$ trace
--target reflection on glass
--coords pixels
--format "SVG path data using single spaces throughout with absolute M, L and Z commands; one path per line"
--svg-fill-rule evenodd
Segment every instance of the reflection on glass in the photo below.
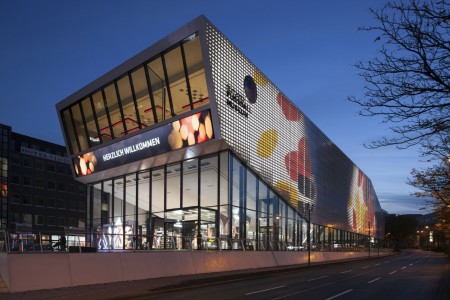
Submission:
M 166 196 L 167 198 L 166 209 L 180 208 L 180 188 L 181 184 L 180 179 L 181 179 L 180 174 L 181 166 L 179 163 L 173 165 L 167 166 L 166 174 L 167 178 L 167 192 Z
M 151 171 L 152 175 L 151 177 L 152 179 L 151 191 L 152 193 L 151 201 L 152 205 L 152 213 L 154 214 L 158 212 L 163 212 L 164 210 L 164 168 L 158 168 Z
M 63 118 L 65 126 L 66 131 L 67 129 L 66 136 L 68 136 L 69 148 L 71 149 L 72 153 L 80 152 L 76 138 L 76 137 L 72 120 L 70 113 L 70 109 L 67 109 L 63 111 Z
M 203 64 L 202 54 L 200 46 L 200 40 L 198 36 L 194 38 L 190 39 L 186 42 L 183 45 L 185 56 L 189 81 L 194 109 L 198 107 L 202 106 L 208 103 L 209 101 L 205 75 Z
M 122 118 L 115 88 L 114 84 L 111 84 L 104 89 L 105 95 L 111 122 L 112 127 L 113 131 L 113 135 L 115 138 L 120 137 L 125 134 L 124 122 L 123 122 Z
M 154 117 L 152 109 L 151 100 L 149 96 L 149 92 L 144 67 L 142 67 L 132 73 L 131 76 L 133 84 L 135 94 L 136 98 L 137 106 L 141 122 L 145 126 L 149 126 L 155 123 Z
M 161 57 L 157 57 L 148 64 L 147 64 L 150 81 L 155 105 L 155 109 L 157 116 L 158 121 L 161 121 L 171 117 L 171 113 L 170 106 L 168 103 L 168 97 L 167 90 L 165 87 L 165 79 L 162 63 Z
M 204 158 L 200 160 L 201 168 L 201 186 L 200 201 L 201 199 L 200 205 L 203 207 L 213 206 L 217 206 L 218 202 L 217 195 L 218 186 L 217 188 L 218 178 L 218 159 L 217 155 L 212 157 Z
M 134 101 L 131 89 L 130 82 L 128 75 L 127 75 L 117 81 L 117 86 L 119 93 L 121 103 L 125 121 L 126 125 L 127 133 L 130 133 L 140 129 L 141 125 L 140 124 L 140 119 L 136 113 L 136 108 L 134 104 Z
M 103 96 L 101 91 L 97 91 L 99 92 L 94 93 L 92 97 L 93 102 L 99 127 L 101 139 L 101 143 L 112 139 L 112 135 L 103 100 Z
M 92 147 L 100 143 L 99 132 L 98 134 L 97 127 L 95 121 L 93 112 L 90 98 L 89 97 L 84 99 L 81 103 L 87 128 L 88 134 L 88 140 L 90 147 Z
M 164 55 L 164 59 L 166 67 L 167 74 L 172 102 L 174 114 L 177 115 L 185 111 L 190 110 L 189 93 L 186 82 L 182 57 L 180 47 L 176 47 Z
M 191 159 L 183 162 L 183 207 L 187 207 L 198 206 L 198 160 L 196 157 L 195 159 Z

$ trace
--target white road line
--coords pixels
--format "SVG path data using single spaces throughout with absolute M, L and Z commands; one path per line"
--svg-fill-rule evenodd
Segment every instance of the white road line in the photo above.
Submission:
M 367 283 L 370 284 L 382 278 L 380 277 L 377 278 L 372 280 Z
M 272 290 L 282 288 L 287 286 L 284 285 L 282 286 L 280 286 L 267 289 L 258 291 L 252 292 L 245 294 L 246 296 L 249 295 L 260 293 Z
M 371 266 L 365 266 L 363 267 L 360 268 L 363 269 L 370 267 Z
M 342 274 L 349 273 L 347 272 L 352 272 L 352 270 L 346 270 L 348 271 L 339 272 Z
M 405 266 L 401 268 L 402 270 L 408 268 Z
M 412 266 L 413 264 L 414 263 L 410 263 L 409 266 Z
M 377 263 L 377 264 L 374 265 L 376 266 L 381 265 L 379 264 L 381 263 Z
M 308 282 L 320 279 L 326 278 L 329 276 L 324 276 L 316 278 L 314 278 L 306 281 L 308 281 Z
M 388 274 L 391 275 L 397 272 L 398 271 L 393 271 Z
M 351 290 L 348 290 L 339 294 L 336 295 L 328 298 L 324 300 L 330 300 L 338 297 L 345 294 L 350 292 L 354 290 L 353 289 L 349 289 Z

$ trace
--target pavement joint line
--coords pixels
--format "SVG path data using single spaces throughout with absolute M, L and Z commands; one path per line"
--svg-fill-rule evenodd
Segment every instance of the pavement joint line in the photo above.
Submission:
M 280 286 L 271 288 L 258 291 L 247 293 L 245 294 L 246 296 L 255 294 L 264 292 L 273 290 L 286 287 L 286 285 L 282 285 L 284 286 Z
M 329 277 L 327 276 L 322 276 L 320 277 L 319 277 L 307 280 L 309 282 L 321 279 Z
M 336 298 L 340 296 L 348 293 L 353 291 L 353 289 L 349 289 L 349 290 L 343 292 L 339 294 L 333 296 L 326 299 L 324 300 L 330 300 Z
M 377 277 L 379 278 L 376 278 L 368 282 L 368 284 L 370 284 L 377 281 L 381 279 L 381 277 Z

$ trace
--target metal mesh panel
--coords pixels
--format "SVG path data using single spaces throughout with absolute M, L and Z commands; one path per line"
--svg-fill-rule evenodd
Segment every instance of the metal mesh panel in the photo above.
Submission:
M 315 205 L 312 217 L 313 222 L 364 234 L 370 221 L 373 229 L 376 229 L 375 213 L 380 216 L 381 209 L 370 181 L 333 143 L 260 71 L 222 34 L 210 24 L 206 25 L 206 37 L 220 124 L 221 136 L 239 155 L 279 192 L 281 196 L 300 212 L 304 212 L 304 203 L 310 203 Z M 247 100 L 244 82 L 245 76 L 251 76 L 256 84 L 257 90 L 257 98 L 255 104 Z

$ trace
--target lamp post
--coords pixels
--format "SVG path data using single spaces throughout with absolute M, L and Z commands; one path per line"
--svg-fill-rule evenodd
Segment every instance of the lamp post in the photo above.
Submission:
M 370 238 L 371 240 L 371 234 L 370 229 L 371 231 L 370 224 L 370 220 L 368 223 L 368 230 L 369 234 L 368 241 L 368 255 L 370 258 L 371 243 Z
M 307 235 L 308 253 L 308 267 L 310 267 L 310 261 L 311 243 L 310 236 L 311 218 L 311 213 L 314 207 L 314 205 L 310 205 L 309 203 L 306 203 L 306 209 L 308 214 L 307 223 Z

